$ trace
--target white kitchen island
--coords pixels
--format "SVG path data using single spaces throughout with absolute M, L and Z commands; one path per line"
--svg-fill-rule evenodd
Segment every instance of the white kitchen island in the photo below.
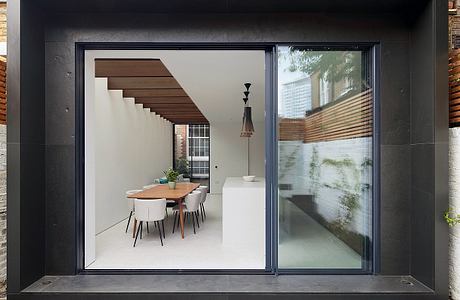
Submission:
M 257 258 L 256 264 L 247 268 L 265 268 L 265 179 L 257 177 L 254 182 L 246 182 L 240 177 L 228 177 L 225 181 L 222 193 L 222 218 L 223 240 L 223 246 L 230 247 L 246 248 L 248 254 Z

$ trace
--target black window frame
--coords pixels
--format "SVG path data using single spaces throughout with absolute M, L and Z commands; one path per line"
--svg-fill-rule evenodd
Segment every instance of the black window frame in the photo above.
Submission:
M 377 274 L 380 270 L 380 220 L 379 216 L 380 196 L 380 129 L 379 97 L 380 47 L 378 42 L 354 43 L 278 43 L 274 42 L 260 43 L 186 43 L 106 42 L 76 42 L 75 47 L 75 91 L 76 153 L 75 157 L 76 171 L 76 246 L 76 274 L 155 274 L 174 275 L 183 274 L 224 275 L 239 274 L 265 275 L 270 274 L 296 274 L 303 275 L 326 274 L 348 275 L 357 274 Z M 84 155 L 85 151 L 84 136 L 85 113 L 84 109 L 85 69 L 85 50 L 260 50 L 265 51 L 265 124 L 266 214 L 266 264 L 265 269 L 256 270 L 250 269 L 199 269 L 187 270 L 177 269 L 165 270 L 151 269 L 147 270 L 113 269 L 85 269 L 84 263 L 85 245 L 84 241 L 85 225 L 84 191 L 85 161 Z M 374 90 L 373 103 L 373 177 L 373 204 L 372 215 L 373 221 L 372 236 L 372 259 L 369 267 L 364 270 L 336 269 L 277 269 L 278 226 L 277 191 L 277 139 L 277 46 L 293 46 L 329 49 L 346 50 L 367 49 L 371 55 L 371 64 L 373 68 L 373 86 Z

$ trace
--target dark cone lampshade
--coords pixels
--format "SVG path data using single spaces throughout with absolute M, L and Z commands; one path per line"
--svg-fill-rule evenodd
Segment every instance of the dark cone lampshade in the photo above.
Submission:
M 252 116 L 251 107 L 247 106 L 244 107 L 243 121 L 241 133 L 240 137 L 251 137 L 254 131 L 254 128 L 252 120 Z

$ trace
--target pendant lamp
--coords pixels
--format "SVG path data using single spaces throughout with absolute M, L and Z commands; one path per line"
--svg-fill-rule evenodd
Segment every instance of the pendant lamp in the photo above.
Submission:
M 251 83 L 245 83 L 244 86 L 246 87 L 246 91 L 244 91 L 244 93 L 245 97 L 243 98 L 244 104 L 243 118 L 242 123 L 242 127 L 240 136 L 243 137 L 251 137 L 255 130 L 253 125 L 252 118 L 252 109 L 249 105 L 248 102 L 249 98 L 248 98 L 250 93 L 249 90 Z

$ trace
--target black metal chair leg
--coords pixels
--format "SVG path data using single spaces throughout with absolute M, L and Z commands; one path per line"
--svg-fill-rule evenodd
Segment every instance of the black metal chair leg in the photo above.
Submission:
M 195 235 L 196 233 L 195 224 L 195 220 L 193 215 L 193 211 L 192 213 L 192 216 L 191 216 L 194 232 Z
M 173 230 L 172 233 L 174 234 L 176 223 L 177 215 L 177 213 L 178 215 L 177 210 L 174 214 Z
M 180 224 L 180 216 L 178 211 L 177 214 L 178 212 L 177 225 L 176 229 L 178 229 Z
M 164 220 L 161 220 L 162 225 L 163 237 L 165 240 L 165 233 L 164 224 Z
M 204 218 L 203 207 L 203 203 L 200 203 L 200 207 L 201 215 L 202 222 L 204 222 Z
M 147 232 L 148 234 L 149 232 L 149 227 L 148 222 L 146 222 Z
M 195 214 L 196 220 L 198 227 L 199 229 L 200 227 L 199 223 L 198 210 L 193 214 Z
M 143 235 L 143 222 L 140 222 L 139 227 L 140 225 L 140 239 L 142 239 Z
M 125 233 L 127 233 L 129 226 L 132 215 L 133 212 L 131 210 L 130 212 L 127 225 L 126 228 Z
M 159 222 L 157 225 L 159 233 L 161 244 L 163 247 L 163 242 L 161 228 Z M 157 220 L 156 222 L 158 222 Z
M 204 203 L 202 203 L 203 207 L 203 213 L 206 220 L 207 217 L 205 209 Z
M 138 226 L 136 234 L 135 239 L 133 246 L 134 248 L 136 245 L 136 244 L 139 234 L 141 227 L 142 222 L 140 222 L 139 226 Z

